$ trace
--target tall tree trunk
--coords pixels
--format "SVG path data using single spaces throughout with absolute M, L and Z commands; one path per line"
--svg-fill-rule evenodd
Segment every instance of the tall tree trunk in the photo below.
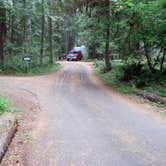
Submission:
M 110 36 L 110 31 L 109 26 L 106 30 L 106 37 L 105 50 L 105 59 L 106 69 L 107 71 L 111 70 L 110 56 L 110 50 L 109 46 Z
M 11 19 L 11 25 L 10 36 L 10 40 L 13 44 L 14 38 L 14 25 L 15 17 L 13 15 Z
M 42 0 L 42 15 L 43 13 L 41 20 L 41 40 L 40 38 L 41 43 L 40 54 L 40 65 L 44 64 L 43 63 L 43 54 L 44 42 L 44 38 L 45 24 L 44 8 L 44 0 Z
M 110 2 L 109 0 L 105 0 L 105 12 L 106 22 L 107 20 L 105 27 L 106 27 L 105 30 L 106 34 L 105 41 L 105 58 L 104 56 L 105 60 L 106 70 L 107 71 L 111 70 L 110 55 L 110 50 L 109 46 L 110 38 Z
M 72 46 L 71 41 L 71 35 L 69 31 L 68 30 L 65 34 L 65 41 L 66 49 L 66 53 L 69 53 L 67 52 L 71 51 Z
M 152 65 L 150 56 L 149 55 L 149 51 L 146 40 L 147 39 L 143 38 L 144 46 L 145 56 L 147 60 L 148 66 L 151 72 L 151 73 L 155 73 L 155 70 Z
M 12 16 L 11 20 L 11 24 L 10 35 L 10 40 L 13 44 L 14 40 L 14 26 L 15 20 L 15 16 Z M 15 0 L 12 0 L 13 4 L 13 9 L 15 6 Z
M 4 4 L 0 4 L 0 65 L 3 65 L 4 63 L 4 46 L 6 34 L 7 31 L 6 26 L 6 10 L 4 6 L 2 5 Z
M 23 19 L 23 26 L 22 24 L 23 28 L 23 42 L 25 42 L 26 38 L 26 16 L 24 12 Z M 23 9 L 26 9 L 26 0 L 23 0 Z
M 163 52 L 163 55 L 161 61 L 160 67 L 160 71 L 163 71 L 163 66 L 165 59 L 166 51 L 166 47 Z
M 52 21 L 51 17 L 48 16 L 48 31 L 49 37 L 48 35 L 49 41 L 49 50 L 50 54 L 49 52 L 50 56 L 49 54 L 50 59 L 49 62 L 51 64 L 53 64 L 53 55 L 52 42 Z
M 27 29 L 26 25 L 27 23 L 26 14 L 24 11 L 23 20 L 22 27 L 23 25 L 22 29 L 23 27 L 23 34 L 21 35 L 23 35 L 22 39 L 23 43 L 23 54 L 26 55 L 27 51 Z M 23 5 L 23 9 L 26 9 L 26 0 L 24 0 L 22 1 Z

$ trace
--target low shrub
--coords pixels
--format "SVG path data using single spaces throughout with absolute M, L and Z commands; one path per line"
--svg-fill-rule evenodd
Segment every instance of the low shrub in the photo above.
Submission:
M 123 61 L 118 61 L 114 60 L 113 62 L 112 60 L 112 70 L 106 73 L 103 72 L 105 65 L 103 61 L 97 61 L 94 65 L 94 69 L 96 74 L 104 81 L 113 88 L 120 92 L 130 94 L 134 92 L 136 88 L 144 90 L 148 92 L 154 93 L 157 95 L 161 96 L 166 97 L 166 71 L 163 72 L 157 71 L 155 73 L 151 73 L 148 68 L 146 68 L 143 61 L 139 62 L 138 60 L 133 60 L 125 62 Z
M 144 65 L 143 61 L 142 61 L 135 59 L 131 59 L 129 58 L 126 62 L 122 68 L 123 70 L 123 75 L 121 79 L 123 81 L 127 81 L 127 82 L 131 80 L 136 76 L 140 76 L 144 71 L 143 69 Z
M 10 104 L 9 100 L 1 96 L 0 97 L 0 115 L 1 115 L 6 112 L 11 112 L 14 111 L 10 108 Z

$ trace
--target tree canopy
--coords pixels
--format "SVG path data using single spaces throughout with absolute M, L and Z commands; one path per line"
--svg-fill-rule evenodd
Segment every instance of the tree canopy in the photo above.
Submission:
M 114 59 L 118 58 L 126 60 L 130 58 L 136 59 L 139 64 L 143 59 L 150 71 L 150 72 L 161 71 L 161 72 L 165 70 L 166 38 L 166 0 L 99 0 L 46 0 L 36 0 L 32 1 L 22 0 L 3 0 L 0 4 L 0 46 L 0 61 L 2 66 L 12 66 L 14 65 L 20 68 L 22 67 L 22 58 L 26 56 L 32 57 L 31 65 L 41 65 L 44 63 L 54 63 L 60 55 L 69 51 L 75 46 L 84 45 L 88 48 L 89 58 L 105 59 L 106 68 L 107 70 L 111 69 L 111 63 L 110 59 Z

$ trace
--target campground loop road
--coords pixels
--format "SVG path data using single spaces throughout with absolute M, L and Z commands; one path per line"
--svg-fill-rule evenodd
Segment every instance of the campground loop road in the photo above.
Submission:
M 26 149 L 23 161 L 25 166 L 166 166 L 166 122 L 164 119 L 156 118 L 153 114 L 147 112 L 145 108 L 116 93 L 107 87 L 94 76 L 91 70 L 91 64 L 84 62 L 61 62 L 63 68 L 59 72 L 36 77 L 0 77 L 1 87 L 4 91 L 4 92 L 9 90 L 15 93 L 24 89 L 35 95 L 39 103 L 41 111 L 41 118 L 34 128 L 36 131 L 31 143 Z

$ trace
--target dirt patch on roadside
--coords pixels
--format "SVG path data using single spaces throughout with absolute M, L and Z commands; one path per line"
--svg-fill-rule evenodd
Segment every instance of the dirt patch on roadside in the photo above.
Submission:
M 138 104 L 143 105 L 150 111 L 154 113 L 166 114 L 166 105 L 154 102 L 149 101 L 149 100 L 135 94 L 135 95 L 130 96 L 129 98 L 137 102 Z M 164 116 L 162 117 L 166 119 L 166 116 Z
M 10 165 L 14 166 L 17 165 L 21 166 L 24 165 L 24 159 L 26 146 L 28 146 L 31 142 L 33 139 L 34 132 L 40 120 L 40 108 L 39 103 L 37 99 L 34 95 L 22 90 L 14 94 L 7 94 L 12 101 L 13 102 L 13 106 L 19 111 L 18 114 L 18 126 L 17 131 L 14 138 L 13 138 L 12 142 L 9 147 L 0 165 L 4 166 L 8 166 Z

